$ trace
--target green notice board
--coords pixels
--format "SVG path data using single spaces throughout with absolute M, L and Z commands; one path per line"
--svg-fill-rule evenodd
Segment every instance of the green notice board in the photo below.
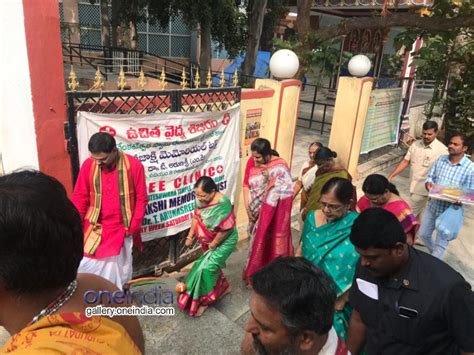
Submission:
M 367 153 L 384 146 L 397 143 L 400 118 L 400 113 L 402 101 L 402 88 L 394 88 L 392 89 L 378 89 L 372 91 L 367 112 L 364 131 L 361 148 L 361 154 Z

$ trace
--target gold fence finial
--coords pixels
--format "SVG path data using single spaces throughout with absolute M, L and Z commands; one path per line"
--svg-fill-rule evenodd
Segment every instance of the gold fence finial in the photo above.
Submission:
M 104 79 L 101 73 L 99 66 L 98 66 L 96 71 L 93 85 L 91 89 L 94 90 L 103 90 L 104 86 Z
M 122 65 L 119 73 L 118 82 L 119 83 L 117 83 L 120 90 L 124 90 L 125 86 L 127 85 L 125 75 L 123 68 L 123 66 Z
M 165 68 L 163 65 L 162 70 L 160 76 L 160 85 L 162 90 L 164 90 L 167 85 L 166 79 Z
M 211 69 L 209 68 L 208 70 L 206 83 L 208 88 L 210 88 L 212 86 L 212 82 Z
M 75 91 L 79 86 L 79 82 L 77 80 L 77 76 L 75 72 L 74 71 L 73 65 L 71 65 L 68 81 L 68 87 L 71 91 Z
M 224 69 L 223 67 L 221 72 L 220 79 L 220 87 L 224 87 L 225 85 Z
M 182 79 L 180 84 L 182 89 L 185 89 L 187 87 L 188 83 L 186 78 L 186 74 L 184 66 L 183 68 L 181 78 Z
M 238 75 L 238 71 L 236 66 L 233 77 L 233 85 L 235 88 L 238 84 L 239 80 Z
M 201 80 L 199 72 L 199 68 L 196 68 L 196 72 L 195 76 L 194 85 L 195 88 L 199 88 L 200 86 L 200 80 Z
M 141 68 L 139 76 L 137 81 L 137 85 L 143 90 L 144 90 L 144 88 L 147 84 L 147 80 L 144 73 L 143 68 Z

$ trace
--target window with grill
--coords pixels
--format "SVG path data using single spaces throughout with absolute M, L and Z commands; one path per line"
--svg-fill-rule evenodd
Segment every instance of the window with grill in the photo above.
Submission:
M 183 21 L 181 17 L 176 17 L 171 19 L 166 28 L 161 27 L 158 23 L 142 22 L 137 23 L 137 29 L 138 49 L 159 56 L 181 58 L 189 58 L 191 46 L 191 31 Z M 101 23 L 100 0 L 93 4 L 88 1 L 83 0 L 78 3 L 81 44 L 86 45 L 101 45 Z M 59 0 L 59 8 L 61 23 L 64 23 L 64 4 Z M 62 30 L 62 40 L 67 42 L 67 34 L 65 30 Z

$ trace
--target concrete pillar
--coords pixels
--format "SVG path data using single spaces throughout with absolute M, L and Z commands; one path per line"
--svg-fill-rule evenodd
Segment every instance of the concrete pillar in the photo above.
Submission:
M 271 110 L 271 118 L 265 124 L 265 129 L 262 133 L 261 137 L 268 139 L 272 143 L 272 147 L 279 152 L 280 156 L 291 165 L 296 126 L 296 122 L 298 117 L 299 101 L 301 89 L 301 81 L 297 80 L 284 80 L 280 81 L 272 79 L 256 79 L 255 86 L 256 89 L 267 88 L 273 89 L 275 92 L 272 105 L 267 109 Z
M 336 99 L 329 143 L 329 147 L 337 153 L 339 160 L 352 176 L 353 178 L 357 178 L 357 168 L 363 136 L 366 116 L 368 108 L 370 96 L 372 90 L 373 78 L 368 77 L 364 78 L 340 77 Z

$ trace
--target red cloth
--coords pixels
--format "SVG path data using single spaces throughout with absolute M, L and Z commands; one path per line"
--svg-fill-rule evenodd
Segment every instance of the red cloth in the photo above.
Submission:
M 140 234 L 142 221 L 145 214 L 146 206 L 148 201 L 147 196 L 144 168 L 140 161 L 129 155 L 128 155 L 133 183 L 135 191 L 135 207 L 129 229 L 126 230 L 122 221 L 118 181 L 118 173 L 116 167 L 111 170 L 104 168 L 101 172 L 102 196 L 100 217 L 99 215 L 98 223 L 102 224 L 102 240 L 94 256 L 86 255 L 91 258 L 104 258 L 119 255 L 126 235 L 132 235 L 134 239 L 134 245 L 141 248 L 141 238 Z M 80 170 L 79 174 L 72 197 L 72 201 L 78 210 L 83 221 L 85 230 L 89 226 L 89 222 L 84 218 L 90 205 L 90 186 L 89 175 L 92 161 L 89 157 L 83 164 Z
M 250 172 L 252 186 L 251 191 L 257 192 L 257 190 L 263 191 L 262 201 L 259 207 L 255 207 L 258 212 L 258 219 L 255 225 L 250 224 L 251 246 L 250 253 L 243 277 L 246 282 L 250 282 L 251 275 L 266 265 L 279 256 L 292 256 L 294 253 L 292 242 L 291 227 L 291 214 L 292 204 L 293 184 L 289 168 L 286 162 L 280 158 L 275 158 L 265 166 L 253 167 Z M 264 171 L 267 171 L 270 181 L 267 183 L 263 183 L 262 177 Z M 256 196 L 253 198 L 258 201 L 259 197 Z
M 335 355 L 349 355 L 350 353 L 348 349 L 341 338 L 338 337 L 338 342 L 336 351 Z
M 413 213 L 410 206 L 403 200 L 396 200 L 398 201 L 391 202 L 381 206 L 380 207 L 390 212 L 397 217 L 409 239 L 409 244 L 413 242 L 413 239 L 416 235 L 420 226 L 420 225 Z M 360 212 L 372 207 L 370 200 L 369 200 L 365 195 L 361 197 L 357 203 L 357 207 Z
M 250 157 L 247 162 L 245 170 L 243 182 L 242 186 L 245 187 L 249 187 L 249 182 L 250 172 L 253 167 L 255 167 L 255 163 L 253 157 Z
M 371 208 L 371 204 L 369 199 L 368 199 L 365 195 L 361 197 L 357 203 L 357 209 L 361 212 L 369 208 Z

